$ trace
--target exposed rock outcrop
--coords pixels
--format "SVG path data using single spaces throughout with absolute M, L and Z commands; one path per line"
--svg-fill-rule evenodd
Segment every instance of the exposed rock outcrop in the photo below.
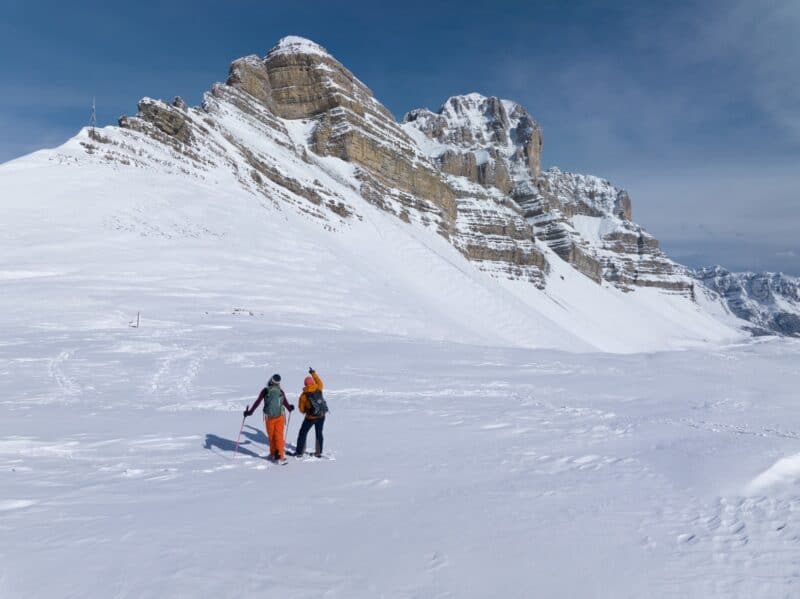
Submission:
M 473 94 L 449 98 L 436 113 L 423 109 L 411 111 L 403 119 L 406 131 L 418 131 L 425 137 L 414 136 L 432 158 L 436 159 L 445 171 L 458 176 L 464 176 L 477 183 L 494 186 L 508 194 L 512 188 L 510 173 L 514 171 L 536 176 L 540 171 L 542 144 L 542 130 L 522 106 L 510 101 Z
M 268 71 L 262 59 L 254 55 L 236 59 L 230 66 L 228 78 L 225 84 L 239 89 L 250 95 L 269 108 L 274 109 L 271 85 Z
M 631 221 L 631 202 L 627 192 L 598 177 L 562 172 L 555 168 L 544 172 L 530 182 L 522 181 L 515 189 L 514 196 L 539 236 L 557 253 L 580 271 L 597 281 L 606 280 L 628 291 L 637 286 L 655 287 L 690 294 L 692 283 L 684 268 L 670 260 L 660 249 L 657 240 L 640 226 Z
M 192 139 L 191 128 L 184 113 L 186 109 L 173 105 L 169 105 L 161 101 L 148 98 L 143 98 L 138 104 L 138 118 L 154 126 L 160 132 L 184 144 L 190 143 Z M 120 125 L 125 126 L 131 126 L 128 118 L 122 117 Z
M 631 199 L 626 192 L 597 177 L 567 173 L 556 169 L 540 172 L 542 141 L 541 129 L 521 106 L 510 101 L 470 94 L 451 98 L 435 113 L 425 109 L 411 111 L 404 119 L 404 128 L 442 169 L 450 175 L 462 177 L 513 198 L 533 228 L 536 236 L 579 271 L 599 283 L 605 280 L 629 291 L 637 286 L 651 286 L 689 294 L 692 282 L 680 266 L 672 262 L 661 252 L 655 239 L 632 221 Z
M 375 99 L 371 91 L 340 63 L 318 45 L 298 38 L 288 38 L 283 40 L 267 54 L 264 63 L 271 87 L 272 106 L 277 115 L 286 119 L 305 119 L 318 117 L 311 139 L 311 149 L 319 155 L 336 157 L 362 166 L 368 174 L 363 181 L 365 185 L 374 187 L 365 195 L 384 194 L 391 195 L 394 189 L 428 201 L 440 209 L 445 231 L 452 231 L 456 215 L 455 194 L 429 162 L 418 152 L 413 143 L 397 124 L 389 111 Z

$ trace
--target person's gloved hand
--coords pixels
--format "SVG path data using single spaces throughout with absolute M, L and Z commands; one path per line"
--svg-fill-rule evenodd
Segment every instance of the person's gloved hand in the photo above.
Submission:
M 311 367 L 309 367 L 309 371 L 308 369 L 309 374 L 314 374 L 315 370 Z
M 249 409 L 245 409 L 243 413 L 243 417 L 245 418 L 250 416 Z
M 294 411 L 295 407 L 293 404 L 290 404 L 288 408 L 288 409 L 290 412 Z

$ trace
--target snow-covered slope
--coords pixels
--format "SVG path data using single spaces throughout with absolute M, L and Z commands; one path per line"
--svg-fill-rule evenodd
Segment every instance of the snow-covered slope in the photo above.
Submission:
M 264 59 L 248 57 L 234 61 L 227 84 L 216 84 L 196 109 L 177 98 L 170 104 L 145 98 L 136 117 L 122 117 L 119 127 L 83 131 L 60 148 L 39 152 L 0 167 L 0 191 L 4 212 L 0 270 L 6 290 L 2 300 L 7 314 L 39 326 L 69 317 L 90 326 L 124 325 L 137 310 L 155 319 L 243 309 L 303 327 L 310 317 L 334 327 L 485 344 L 624 352 L 686 347 L 732 339 L 738 334 L 690 297 L 657 287 L 625 293 L 626 288 L 586 277 L 563 260 L 546 241 L 535 238 L 518 205 L 494 187 L 442 172 L 406 127 L 399 126 L 365 86 L 322 48 L 300 38 L 285 38 Z M 530 152 L 507 149 L 530 167 L 536 131 L 514 107 L 515 140 L 525 139 Z M 572 221 L 585 238 L 603 237 L 589 219 Z M 37 301 L 19 302 L 20 297 L 46 298 L 58 313 L 31 309 Z
M 694 276 L 707 288 L 720 295 L 732 313 L 752 325 L 753 332 L 757 334 L 775 334 L 787 336 L 800 336 L 800 279 L 779 273 L 732 273 L 718 266 L 714 268 L 702 269 L 693 272 Z
M 360 330 L 476 343 L 622 351 L 685 346 L 722 338 L 729 333 L 698 307 L 676 296 L 625 294 L 612 287 L 601 287 L 555 261 L 547 289 L 541 290 L 526 281 L 499 280 L 476 267 L 436 232 L 407 224 L 365 202 L 336 181 L 345 175 L 332 168 L 328 178 L 319 169 L 314 176 L 337 189 L 361 218 L 326 222 L 288 204 L 271 204 L 243 190 L 232 172 L 219 169 L 204 177 L 155 168 L 160 157 L 143 143 L 140 155 L 154 161 L 148 168 L 121 165 L 84 152 L 85 132 L 56 151 L 45 151 L 0 167 L 6 218 L 2 224 L 2 311 L 9 319 L 38 327 L 124 327 L 138 310 L 148 319 L 194 319 L 208 312 L 230 312 L 240 307 L 278 322 L 303 327 L 311 320 L 337 329 Z M 101 133 L 110 138 L 121 133 L 112 128 Z M 332 159 L 338 169 L 345 172 L 347 164 Z M 282 163 L 286 169 L 292 164 L 287 155 Z
M 335 328 L 324 314 L 273 322 L 269 313 L 191 313 L 226 289 L 202 285 L 201 278 L 220 278 L 209 266 L 169 287 L 156 280 L 127 279 L 123 270 L 112 283 L 137 297 L 145 286 L 182 298 L 186 309 L 171 320 L 153 304 L 138 329 L 114 327 L 116 313 L 90 331 L 65 301 L 51 323 L 34 327 L 3 318 L 0 355 L 0 598 L 11 599 L 50 597 L 148 599 L 171 597 L 345 599 L 456 597 L 463 599 L 553 597 L 616 599 L 793 597 L 797 586 L 800 412 L 796 409 L 799 342 L 788 339 L 706 350 L 617 355 L 480 347 Z M 323 376 L 331 412 L 325 425 L 325 452 L 335 459 L 269 464 L 263 424 L 256 416 L 246 419 L 238 454 L 233 454 L 244 408 L 274 371 L 282 373 L 289 398 L 294 402 L 309 363 Z M 110 283 L 87 290 L 87 273 L 73 273 L 82 293 L 72 300 L 102 302 Z M 49 298 L 30 294 L 28 309 L 43 320 Z M 294 444 L 299 424 L 297 412 L 290 424 L 288 442 Z M 243 257 L 231 255 L 231 285 Z M 164 261 L 178 259 L 165 244 Z M 316 281 L 311 264 L 305 281 Z

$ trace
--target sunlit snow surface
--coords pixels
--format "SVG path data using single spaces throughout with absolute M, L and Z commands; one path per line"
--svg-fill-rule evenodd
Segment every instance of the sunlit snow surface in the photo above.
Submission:
M 800 345 L 786 340 L 701 351 L 625 355 L 585 354 L 480 347 L 276 324 L 263 314 L 212 314 L 194 322 L 144 322 L 139 329 L 32 330 L 5 323 L 0 362 L 0 597 L 173 597 L 177 596 L 406 597 L 792 597 L 798 583 L 797 555 L 800 550 L 800 470 L 794 465 L 800 439 L 800 417 L 796 408 Z M 331 411 L 326 427 L 326 450 L 334 460 L 293 462 L 277 467 L 264 460 L 266 440 L 257 417 L 248 419 L 239 456 L 232 454 L 243 410 L 273 371 L 282 373 L 290 396 L 297 396 L 306 365 L 313 364 L 325 379 Z M 299 422 L 295 415 L 288 438 L 293 444 Z
M 84 160 L 76 141 L 59 154 L 43 153 L 0 167 L 0 561 L 0 597 L 341 597 L 794 597 L 800 580 L 800 488 L 798 478 L 800 344 L 786 340 L 747 341 L 737 336 L 716 304 L 642 290 L 630 294 L 594 284 L 554 257 L 546 290 L 482 273 L 433 231 L 413 227 L 353 199 L 361 217 L 343 225 L 273 206 L 213 172 L 202 178 L 116 165 L 72 167 Z M 309 364 L 322 374 L 331 411 L 325 429 L 328 458 L 275 466 L 264 460 L 266 439 L 256 415 L 248 420 L 239 455 L 232 455 L 243 411 L 273 372 L 281 372 L 294 402 Z M 288 436 L 293 444 L 300 422 L 295 414 Z

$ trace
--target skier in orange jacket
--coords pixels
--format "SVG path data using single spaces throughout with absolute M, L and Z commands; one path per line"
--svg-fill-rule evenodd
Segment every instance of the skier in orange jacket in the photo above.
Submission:
M 318 458 L 322 456 L 323 446 L 323 428 L 325 420 L 325 416 L 328 411 L 327 405 L 322 394 L 323 382 L 313 368 L 309 368 L 309 376 L 305 378 L 303 391 L 299 398 L 298 407 L 300 411 L 306 415 L 299 431 L 296 446 L 295 457 L 302 457 L 305 449 L 307 435 L 311 428 L 315 428 L 316 443 L 314 455 Z

